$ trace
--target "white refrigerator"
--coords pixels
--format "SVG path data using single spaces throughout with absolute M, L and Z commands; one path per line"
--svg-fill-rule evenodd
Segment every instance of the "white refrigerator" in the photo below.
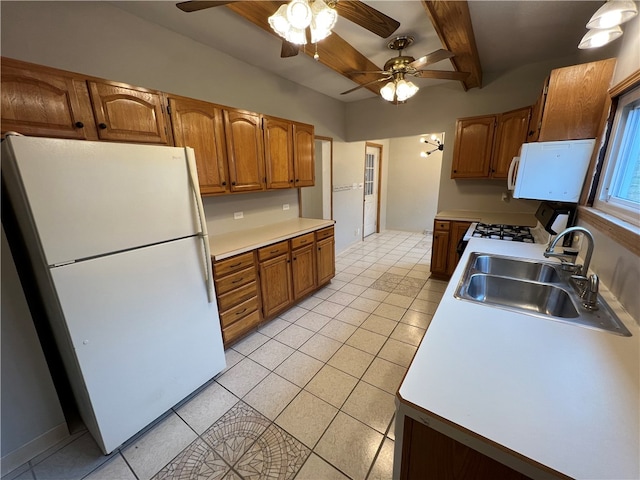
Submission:
M 184 148 L 41 138 L 10 135 L 2 142 L 2 176 L 34 269 L 39 290 L 84 423 L 106 455 L 220 372 L 226 365 L 213 283 L 206 225 L 198 185 L 193 149 Z

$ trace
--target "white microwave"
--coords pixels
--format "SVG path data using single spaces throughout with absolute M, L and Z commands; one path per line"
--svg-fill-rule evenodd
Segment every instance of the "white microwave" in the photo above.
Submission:
M 522 145 L 520 155 L 512 160 L 509 170 L 507 181 L 509 190 L 513 191 L 513 198 L 557 201 L 573 203 L 577 203 L 582 189 L 595 143 L 595 139 L 526 143 Z

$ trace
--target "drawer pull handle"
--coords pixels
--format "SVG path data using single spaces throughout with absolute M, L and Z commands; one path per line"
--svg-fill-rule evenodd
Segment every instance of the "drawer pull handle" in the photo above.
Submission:
M 240 278 L 231 282 L 232 283 L 234 284 L 237 283 L 241 282 L 243 279 L 243 277 Z
M 230 264 L 230 268 L 234 268 L 241 265 L 242 263 L 243 262 L 239 262 L 239 263 L 231 265 Z
M 269 252 L 272 254 L 274 254 L 279 252 L 279 250 L 273 250 Z
M 235 313 L 235 315 L 239 315 L 243 313 L 248 309 L 246 308 L 244 308 L 244 309 Z
M 301 244 L 303 244 L 307 242 L 307 240 L 304 240 L 300 241 Z

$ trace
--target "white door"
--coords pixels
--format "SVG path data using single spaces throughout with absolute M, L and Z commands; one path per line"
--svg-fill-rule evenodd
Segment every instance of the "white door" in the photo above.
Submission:
M 65 321 L 54 325 L 55 336 L 70 339 L 66 354 L 74 355 L 82 377 L 71 378 L 75 392 L 84 392 L 90 403 L 80 402 L 79 406 L 89 429 L 106 453 L 110 452 L 226 367 L 216 302 L 208 303 L 201 243 L 197 237 L 183 239 L 53 268 L 51 272 Z M 98 429 L 90 420 L 93 415 Z
M 378 210 L 378 182 L 380 155 L 380 147 L 366 145 L 364 185 L 364 217 L 363 238 L 377 232 Z

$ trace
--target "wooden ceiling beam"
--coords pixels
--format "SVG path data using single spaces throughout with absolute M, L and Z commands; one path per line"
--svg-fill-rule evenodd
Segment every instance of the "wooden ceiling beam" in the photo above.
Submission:
M 469 89 L 482 86 L 482 71 L 479 56 L 477 50 L 469 9 L 467 1 L 456 0 L 452 1 L 446 0 L 422 0 L 423 5 L 444 47 L 456 55 L 450 60 L 457 71 L 470 73 L 466 80 L 461 81 L 465 91 Z
M 347 42 L 334 32 L 326 38 L 318 43 L 319 62 L 323 64 L 357 84 L 363 85 L 378 78 L 378 75 L 360 75 L 352 76 L 348 73 L 355 71 L 377 71 L 382 70 L 354 48 Z M 268 22 L 268 17 L 274 13 L 283 2 L 275 1 L 244 1 L 227 4 L 226 7 L 262 29 L 280 38 L 271 28 Z M 315 45 L 308 45 L 301 50 L 312 58 L 315 52 Z M 380 85 L 375 84 L 365 87 L 372 92 L 379 95 Z

